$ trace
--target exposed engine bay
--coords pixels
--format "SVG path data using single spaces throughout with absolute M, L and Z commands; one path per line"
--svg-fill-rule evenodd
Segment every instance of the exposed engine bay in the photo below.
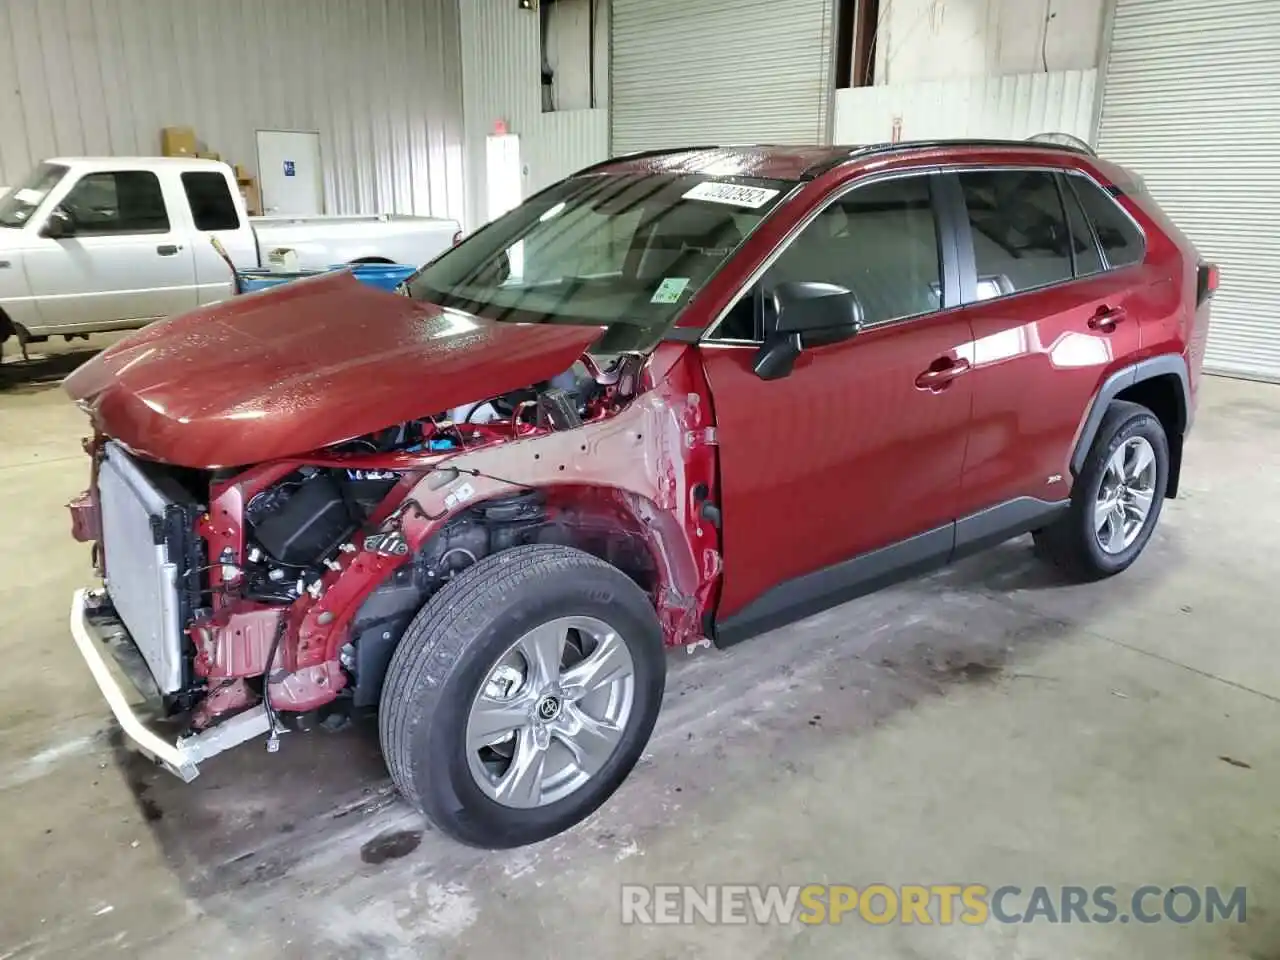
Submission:
M 551 381 L 398 425 L 336 445 L 323 453 L 351 461 L 352 467 L 304 465 L 248 500 L 243 513 L 251 535 L 244 581 L 244 595 L 259 601 L 292 603 L 319 578 L 336 553 L 350 541 L 415 464 L 406 461 L 404 469 L 361 465 L 364 461 L 398 455 L 406 457 L 455 454 L 500 440 L 544 431 L 573 429 L 634 391 L 634 369 L 628 382 L 620 383 L 627 359 L 621 358 L 605 373 L 580 363 Z M 457 569 L 457 557 L 468 557 L 471 563 L 483 555 L 461 545 L 451 561 Z
M 191 711 L 192 727 L 203 730 L 263 700 L 303 714 L 311 702 L 332 702 L 334 685 L 342 689 L 339 709 L 376 706 L 387 666 L 399 639 L 425 601 L 458 573 L 494 552 L 532 543 L 583 543 L 640 579 L 653 576 L 643 543 L 632 543 L 574 503 L 541 490 L 519 490 L 460 511 L 415 550 L 396 532 L 399 519 L 420 507 L 405 494 L 426 476 L 457 476 L 447 465 L 457 455 L 512 440 L 568 430 L 611 416 L 638 392 L 642 356 L 620 355 L 603 371 L 588 357 L 550 381 L 446 410 L 343 442 L 293 462 L 205 472 L 140 461 L 154 483 L 186 493 L 172 498 L 206 543 L 208 558 L 203 564 L 198 536 L 182 540 L 188 567 L 178 579 L 181 600 L 183 680 L 180 689 L 162 689 L 169 713 Z M 350 614 L 337 660 L 343 675 L 315 681 L 329 690 L 284 688 L 265 698 L 266 687 L 291 667 L 280 640 L 289 629 L 305 632 L 306 620 L 348 565 L 372 559 L 387 571 Z M 242 498 L 240 516 L 224 527 L 214 518 L 233 513 L 217 506 L 227 498 Z M 111 586 L 112 597 L 125 591 L 123 583 Z

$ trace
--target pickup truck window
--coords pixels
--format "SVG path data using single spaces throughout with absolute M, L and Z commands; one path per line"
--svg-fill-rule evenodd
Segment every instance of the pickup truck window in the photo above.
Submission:
M 87 174 L 80 179 L 63 200 L 61 206 L 70 216 L 77 236 L 122 234 L 167 233 L 171 227 L 159 181 L 155 174 L 148 171 L 111 171 Z
M 30 172 L 22 181 L 0 200 L 0 226 L 18 228 L 23 227 L 32 214 L 48 194 L 67 173 L 68 168 L 60 165 L 43 163 Z
M 408 284 L 409 296 L 502 321 L 604 325 L 611 328 L 596 349 L 603 353 L 646 349 L 658 340 L 680 311 L 795 185 L 785 181 L 724 177 L 643 174 L 590 176 L 571 179 L 542 193 L 476 233 L 423 269 Z
M 196 229 L 202 231 L 238 230 L 240 226 L 240 219 L 225 176 L 217 172 L 186 172 L 181 175 L 181 180 L 193 217 Z

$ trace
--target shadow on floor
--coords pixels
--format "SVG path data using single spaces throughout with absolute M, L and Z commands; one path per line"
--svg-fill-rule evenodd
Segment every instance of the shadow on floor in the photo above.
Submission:
M 1071 617 L 1044 616 L 1001 601 L 1014 590 L 1051 591 L 1063 584 L 1058 574 L 1034 559 L 1028 541 L 1020 539 L 953 567 L 828 611 L 724 652 L 671 653 L 667 694 L 651 747 L 654 760 L 643 762 L 601 825 L 581 827 L 568 835 L 567 845 L 598 844 L 619 818 L 633 830 L 662 829 L 662 792 L 678 782 L 691 802 L 704 790 L 732 789 L 733 768 L 777 756 L 778 764 L 803 770 L 814 736 L 860 736 L 896 713 L 962 684 L 1011 682 L 1018 675 L 1009 663 L 1061 638 L 1076 625 Z M 370 869 L 361 848 L 386 835 L 412 854 L 404 863 L 430 861 L 434 868 L 468 872 L 490 870 L 494 859 L 486 852 L 464 848 L 437 835 L 398 798 L 383 765 L 375 724 L 365 717 L 340 732 L 288 733 L 274 756 L 257 740 L 206 763 L 196 782 L 185 785 L 124 745 L 116 732 L 116 762 L 176 874 L 194 897 L 214 896 L 286 879 L 298 866 L 335 857 L 353 874 Z M 412 832 L 413 844 L 398 843 Z
M 49 353 L 31 351 L 29 360 L 24 360 L 19 356 L 6 357 L 0 365 L 0 392 L 19 394 L 38 392 L 60 381 L 99 352 L 101 345 L 76 341 L 76 347 Z M 6 353 L 12 348 L 10 344 L 5 344 Z

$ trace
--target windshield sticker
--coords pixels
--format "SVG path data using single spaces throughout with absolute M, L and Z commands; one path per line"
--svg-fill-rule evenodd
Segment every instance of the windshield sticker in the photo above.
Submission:
M 748 186 L 712 181 L 704 181 L 683 194 L 684 199 L 694 199 L 742 207 L 759 208 L 778 195 L 780 191 L 776 189 Z
M 650 302 L 657 304 L 671 304 L 677 302 L 689 283 L 689 278 L 665 278 L 660 284 L 654 293 Z

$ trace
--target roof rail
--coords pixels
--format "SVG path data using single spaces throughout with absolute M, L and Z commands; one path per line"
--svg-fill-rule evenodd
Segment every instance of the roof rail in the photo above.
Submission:
M 575 172 L 571 176 L 576 177 L 621 162 L 664 156 L 679 153 L 719 149 L 722 145 L 701 145 L 699 146 L 682 146 L 654 149 L 617 155 L 590 165 Z
M 810 166 L 803 171 L 801 179 L 813 179 L 847 162 L 871 155 L 949 147 L 968 148 L 1001 147 L 1025 148 L 1029 146 L 1066 151 L 1092 156 L 1097 156 L 1087 144 L 1067 134 L 1041 134 L 1025 140 L 985 138 L 920 140 L 873 144 L 849 148 L 847 153 Z M 1052 141 L 1046 138 L 1056 136 L 1068 138 L 1076 143 Z

